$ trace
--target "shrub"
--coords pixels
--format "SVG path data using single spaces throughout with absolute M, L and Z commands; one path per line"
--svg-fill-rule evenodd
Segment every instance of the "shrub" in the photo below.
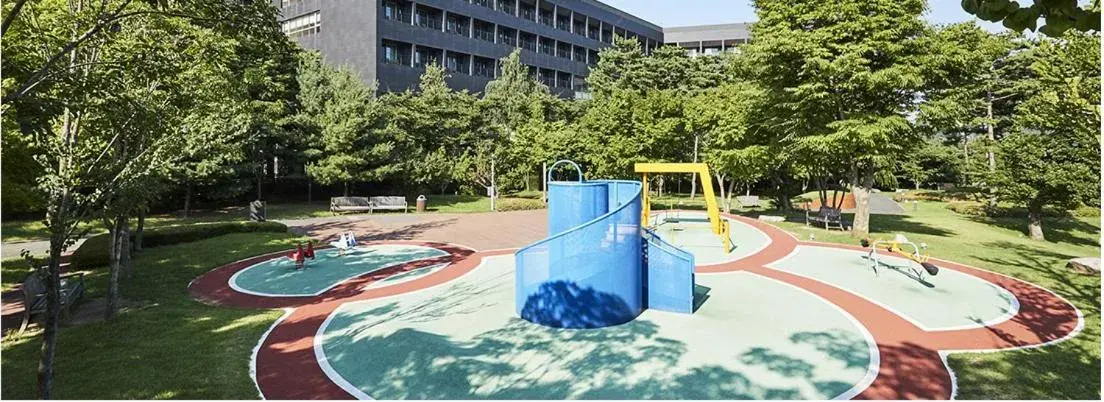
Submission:
M 538 199 L 518 198 L 507 198 L 503 199 L 499 199 L 496 204 L 497 211 L 514 211 L 537 210 L 546 208 L 546 205 Z
M 217 222 L 209 223 L 169 226 L 145 229 L 143 235 L 143 248 L 164 246 L 191 242 L 233 233 L 256 232 L 284 232 L 288 230 L 285 224 L 274 222 Z M 106 233 L 87 238 L 69 259 L 72 268 L 85 269 L 109 264 L 110 233 Z
M 1071 214 L 1076 217 L 1088 218 L 1099 217 L 1101 216 L 1101 208 L 1092 206 L 1083 206 L 1078 208 L 1071 211 Z
M 987 211 L 986 205 L 979 202 L 969 201 L 955 201 L 947 203 L 946 208 L 960 214 L 972 216 L 979 216 L 977 217 L 989 216 L 989 211 Z

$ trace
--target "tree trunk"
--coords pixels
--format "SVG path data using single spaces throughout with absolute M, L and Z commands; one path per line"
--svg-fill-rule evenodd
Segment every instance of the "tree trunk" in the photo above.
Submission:
M 136 227 L 133 238 L 133 242 L 131 250 L 136 251 L 141 251 L 144 231 L 144 226 L 146 214 L 147 212 L 145 207 L 138 209 L 138 213 Z
M 192 196 L 192 191 L 193 191 L 191 183 L 185 183 L 186 191 L 184 199 L 183 216 L 186 219 L 189 215 L 190 207 Z
M 60 282 L 61 260 L 68 238 L 69 221 L 74 218 L 71 216 L 72 196 L 68 185 L 63 183 L 61 189 L 51 197 L 47 210 L 46 220 L 50 229 L 50 257 L 43 281 L 47 305 L 43 333 L 42 355 L 37 370 L 38 394 L 41 399 L 51 399 L 54 374 L 54 366 L 57 348 L 61 308 L 60 301 Z M 74 145 L 76 138 L 74 113 L 67 106 L 63 112 L 63 123 L 61 136 L 62 146 L 71 149 Z M 71 156 L 63 152 L 58 161 L 58 176 L 68 179 L 73 171 Z M 70 64 L 74 64 L 75 50 L 71 56 Z
M 728 206 L 726 212 L 730 212 L 732 204 L 733 193 L 735 189 L 736 180 L 730 180 L 729 185 L 727 192 L 727 196 L 726 200 L 725 200 Z
M 771 177 L 774 184 L 777 192 L 777 196 L 776 209 L 783 211 L 788 211 L 792 209 L 792 202 L 789 197 L 784 188 L 784 184 L 778 176 Z
M 726 196 L 724 184 L 724 176 L 716 172 L 715 176 L 718 182 L 718 186 L 722 203 L 723 208 L 725 213 L 730 213 L 731 207 Z
M 1037 203 L 1031 203 L 1028 207 L 1028 233 L 1031 239 L 1041 241 L 1045 241 L 1045 236 L 1043 230 L 1043 216 L 1042 205 Z
M 697 179 L 697 174 L 696 172 L 692 174 L 691 188 L 690 199 L 694 199 L 696 195 L 698 178 Z M 694 137 L 693 162 L 698 164 L 699 150 L 698 152 L 699 144 L 699 138 L 696 134 Z M 723 182 L 719 184 L 723 187 Z
M 110 223 L 110 227 L 109 262 L 109 279 L 104 316 L 107 321 L 114 317 L 118 307 L 119 295 L 118 284 L 121 272 L 121 252 L 120 248 L 122 243 L 121 238 L 123 235 L 121 216 L 117 216 Z
M 309 176 L 307 178 L 308 189 L 307 194 L 307 203 L 310 204 L 313 202 L 313 184 Z
M 866 168 L 861 171 L 853 167 L 851 175 L 851 189 L 855 199 L 856 205 L 855 213 L 853 221 L 852 237 L 866 237 L 870 231 L 870 208 L 869 206 L 870 196 L 874 181 L 874 168 Z
M 996 162 L 994 149 L 996 145 L 995 133 L 995 129 L 993 121 L 993 98 L 991 92 L 987 94 L 987 135 L 988 143 L 986 147 L 988 164 L 988 170 L 990 177 L 996 172 Z M 988 204 L 991 210 L 997 206 L 997 198 L 996 189 L 989 185 L 989 180 L 986 180 L 986 187 L 989 194 L 988 199 Z
M 131 262 L 131 234 L 129 226 L 129 216 L 125 214 L 118 219 L 122 222 L 120 223 L 121 234 L 119 239 L 120 243 L 119 248 L 119 264 L 123 275 L 128 279 L 132 277 L 133 272 Z
M 263 200 L 263 189 L 264 173 L 264 169 L 266 165 L 263 158 L 262 161 L 258 167 L 256 171 L 257 191 L 257 200 Z
M 349 195 L 349 182 L 345 180 L 343 190 L 343 195 L 344 197 L 348 197 Z

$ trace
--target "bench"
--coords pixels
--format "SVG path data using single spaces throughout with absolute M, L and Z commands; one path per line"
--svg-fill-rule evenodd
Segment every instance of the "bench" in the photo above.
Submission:
M 332 213 L 345 212 L 372 211 L 371 199 L 367 197 L 331 197 L 330 209 Z
M 758 208 L 761 206 L 760 202 L 760 198 L 757 196 L 737 196 L 737 201 L 741 207 L 748 208 Z
M 831 230 L 831 228 L 837 228 L 840 230 L 845 230 L 842 218 L 842 213 L 841 209 L 824 207 L 821 207 L 816 214 L 812 214 L 807 208 L 805 212 L 806 216 L 806 226 L 813 224 L 811 223 L 823 224 L 826 230 Z
M 376 197 L 371 197 L 372 210 L 402 210 L 408 213 L 409 207 L 405 197 L 401 196 L 378 196 Z
M 24 307 L 24 318 L 19 331 L 21 333 L 27 328 L 33 315 L 47 311 L 47 302 L 45 285 L 40 275 L 32 272 L 25 277 L 22 283 L 22 287 Z M 67 314 L 69 308 L 84 295 L 85 286 L 84 281 L 84 274 L 80 272 L 61 274 L 61 282 L 59 291 L 60 301 L 63 308 Z

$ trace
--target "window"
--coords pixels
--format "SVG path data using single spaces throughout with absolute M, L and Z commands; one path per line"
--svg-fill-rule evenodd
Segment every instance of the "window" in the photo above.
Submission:
M 587 25 L 584 18 L 576 18 L 573 23 L 573 32 L 578 35 L 582 36 L 586 36 L 587 30 Z
M 580 46 L 574 46 L 573 50 L 574 50 L 573 60 L 580 62 L 584 62 L 585 64 L 587 58 L 586 49 Z
M 382 41 L 381 61 L 384 63 L 389 64 L 409 65 L 410 61 L 410 45 L 387 40 Z
M 495 60 L 476 56 L 473 62 L 474 66 L 473 75 L 483 77 L 493 78 L 495 75 L 495 67 L 496 65 Z
M 522 32 L 519 38 L 521 44 L 517 45 L 523 49 L 535 52 L 537 51 L 537 37 L 533 34 Z
M 555 55 L 555 41 L 551 39 L 547 38 L 540 38 L 538 43 L 539 47 L 538 49 L 540 53 L 548 55 Z
M 495 36 L 494 32 L 495 28 L 493 24 L 484 21 L 478 20 L 473 20 L 474 32 L 474 38 L 490 42 L 495 42 Z
M 284 8 L 289 7 L 290 5 L 302 2 L 302 0 L 282 0 L 280 5 Z
M 610 44 L 613 42 L 613 38 L 612 31 L 608 30 L 602 30 L 602 34 L 601 41 L 605 43 Z
M 540 82 L 550 88 L 555 88 L 556 84 L 556 72 L 552 70 L 539 70 L 539 78 Z
M 395 1 L 383 1 L 382 15 L 385 20 L 404 22 L 409 23 L 410 19 L 406 6 L 402 5 Z
M 512 1 L 499 1 L 498 3 L 499 11 L 511 15 L 516 15 L 516 4 Z
M 556 55 L 559 57 L 567 59 L 571 59 L 572 55 L 572 46 L 567 43 L 561 42 L 557 44 L 557 48 Z
M 473 0 L 472 3 L 478 5 L 489 8 L 493 8 L 493 0 Z
M 414 67 L 424 68 L 429 64 L 435 64 L 439 63 L 441 51 L 436 49 L 419 47 L 414 53 Z
M 450 72 L 466 74 L 470 74 L 469 66 L 470 60 L 470 56 L 465 54 L 449 52 L 445 58 L 445 69 Z
M 597 65 L 599 61 L 599 54 L 597 51 L 593 50 L 589 50 L 588 55 L 588 64 L 593 65 Z
M 428 28 L 436 30 L 442 30 L 442 22 L 441 18 L 442 12 L 439 10 L 418 5 L 415 15 L 415 25 L 425 28 Z
M 570 73 L 562 72 L 558 72 L 557 77 L 556 84 L 557 88 L 563 88 L 567 89 L 572 87 L 572 76 Z
M 506 44 L 512 46 L 516 47 L 518 45 L 517 40 L 517 32 L 516 30 L 500 26 L 499 25 L 498 32 L 498 43 Z
M 535 8 L 523 5 L 520 9 L 519 13 L 519 17 L 531 21 L 536 21 Z
M 541 24 L 549 26 L 554 26 L 554 14 L 552 10 L 542 9 L 538 9 L 538 19 Z
M 561 30 L 566 31 L 571 31 L 571 16 L 567 15 L 559 14 L 556 19 L 556 27 Z
M 466 17 L 459 15 L 449 14 L 446 23 L 446 32 L 468 37 L 469 35 L 469 28 L 470 20 Z
M 311 13 L 281 22 L 281 28 L 284 33 L 290 37 L 294 38 L 312 35 L 320 32 L 321 24 L 319 11 Z
M 599 40 L 600 38 L 600 30 L 599 26 L 595 25 L 591 25 L 587 27 L 587 37 L 594 40 Z

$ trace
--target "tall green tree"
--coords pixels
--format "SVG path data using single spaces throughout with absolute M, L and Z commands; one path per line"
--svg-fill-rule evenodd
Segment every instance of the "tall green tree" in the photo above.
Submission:
M 1034 61 L 1031 65 L 1033 88 L 1024 102 L 1018 106 L 1014 120 L 1014 132 L 1001 141 L 997 169 L 992 180 L 998 184 L 1000 198 L 1026 207 L 1028 211 L 1028 233 L 1032 239 L 1044 240 L 1043 221 L 1043 207 L 1050 205 L 1068 209 L 1083 202 L 1099 206 L 1100 171 L 1100 40 L 1098 34 L 1071 33 L 1059 38 L 1042 38 L 1032 56 Z
M 375 94 L 375 85 L 367 85 L 354 73 L 346 69 L 335 69 L 325 65 L 317 53 L 305 53 L 300 64 L 299 79 L 299 98 L 300 110 L 296 120 L 300 128 L 317 134 L 308 145 L 308 153 L 312 160 L 307 166 L 307 174 L 319 183 L 327 185 L 340 183 L 344 185 L 344 195 L 348 196 L 350 182 L 378 181 L 389 176 L 399 170 L 397 158 L 393 153 L 396 143 L 385 136 L 382 130 L 383 110 Z
M 921 17 L 926 5 L 923 0 L 798 0 L 756 0 L 755 4 L 759 21 L 753 28 L 754 41 L 744 49 L 754 76 L 766 92 L 765 100 L 771 113 L 763 118 L 784 131 L 792 151 L 808 157 L 830 154 L 837 169 L 844 170 L 857 204 L 853 233 L 859 237 L 869 232 L 869 197 L 876 173 L 891 166 L 893 161 L 917 135 L 906 116 L 914 111 L 916 97 L 924 82 L 918 58 L 922 52 L 916 38 L 924 34 L 926 26 Z
M 1099 0 L 1084 2 L 1065 0 L 1033 0 L 1022 6 L 1018 1 L 1005 0 L 962 0 L 961 4 L 964 10 L 984 20 L 992 22 L 1001 22 L 1007 28 L 1017 31 L 1036 30 L 1040 19 L 1045 19 L 1045 25 L 1037 28 L 1040 32 L 1052 36 L 1060 36 L 1069 29 L 1084 31 L 1099 31 L 1101 17 Z

